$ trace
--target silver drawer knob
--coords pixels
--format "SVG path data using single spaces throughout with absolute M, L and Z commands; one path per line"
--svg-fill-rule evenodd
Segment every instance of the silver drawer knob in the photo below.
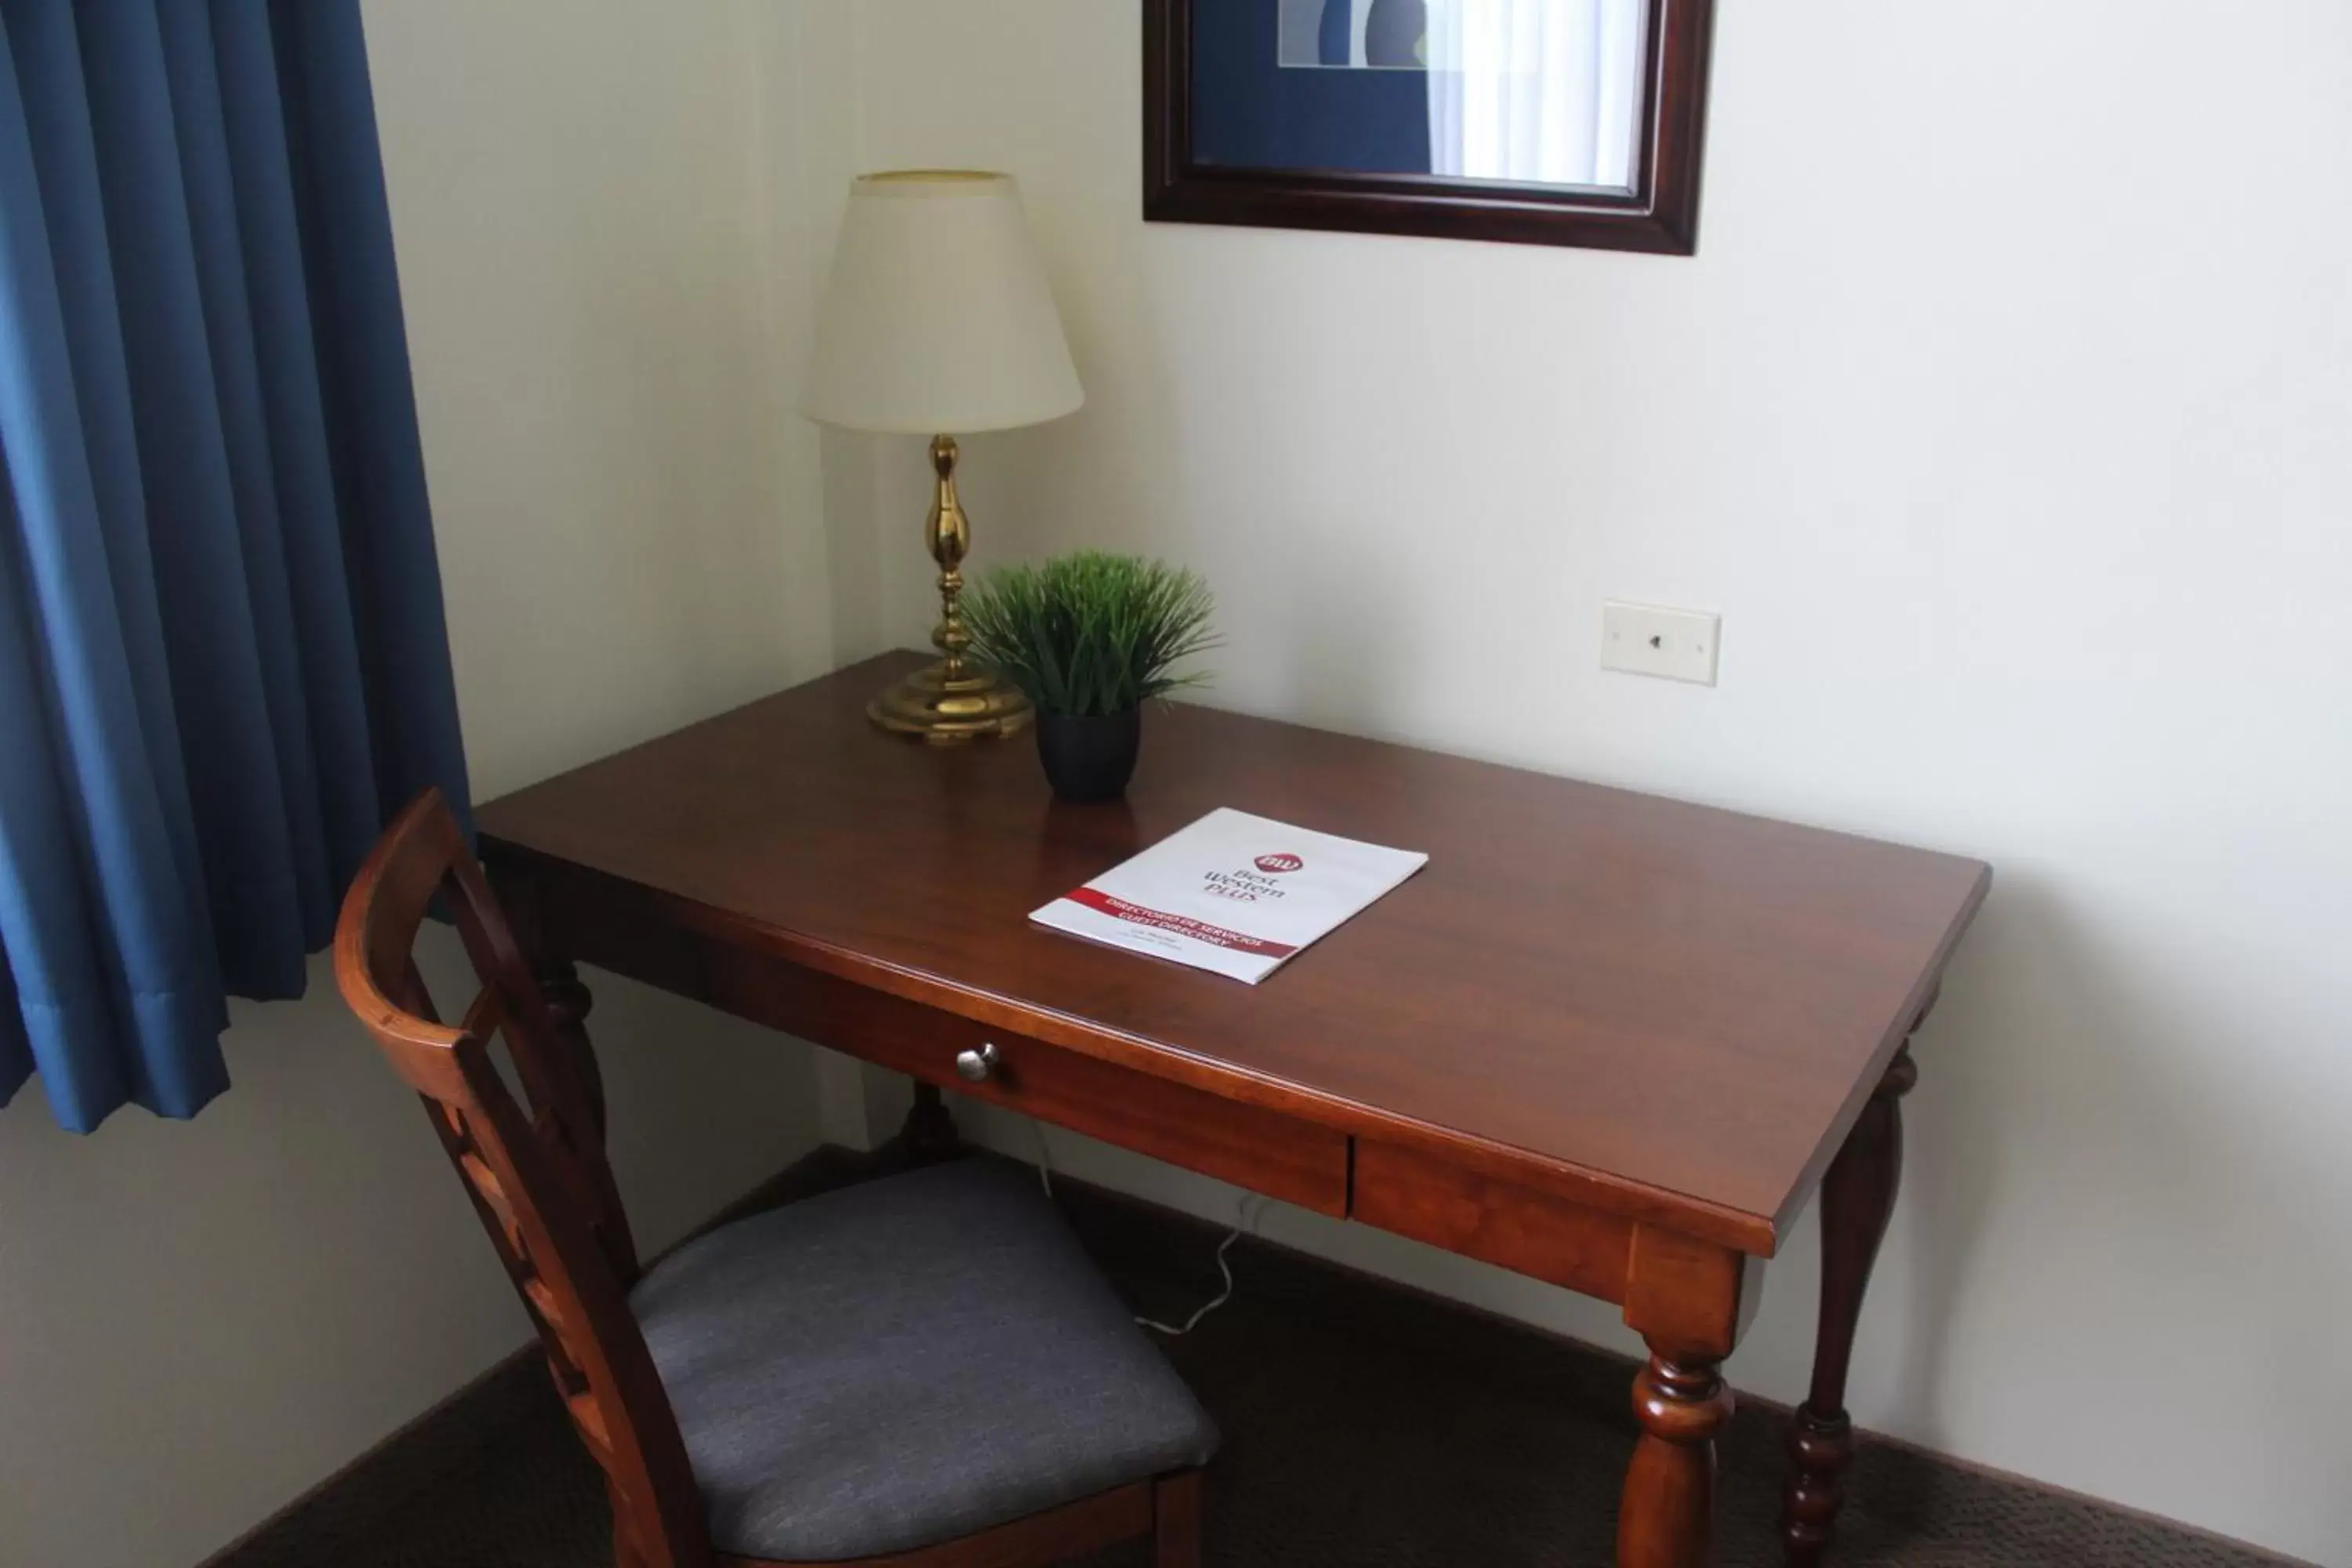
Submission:
M 994 1042 L 984 1042 L 979 1047 L 960 1051 L 955 1059 L 956 1069 L 961 1078 L 974 1083 L 983 1082 L 989 1079 L 1001 1064 L 1003 1056 Z

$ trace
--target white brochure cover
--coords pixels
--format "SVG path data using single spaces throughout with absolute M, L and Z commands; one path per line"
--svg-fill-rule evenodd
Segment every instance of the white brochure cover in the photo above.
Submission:
M 1318 833 L 1222 807 L 1032 914 L 1040 924 L 1103 944 L 1192 965 L 1255 984 L 1300 952 L 1418 872 L 1429 857 Z

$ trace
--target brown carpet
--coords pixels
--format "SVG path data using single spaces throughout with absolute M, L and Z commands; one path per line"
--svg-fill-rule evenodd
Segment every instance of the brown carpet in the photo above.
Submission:
M 1223 1426 L 1226 1447 L 1210 1475 L 1206 1557 L 1217 1568 L 1601 1568 L 1611 1563 L 1617 1488 L 1633 1440 L 1626 1366 L 1612 1358 L 1256 1246 L 1235 1249 L 1240 1295 L 1169 1352 Z M 605 1498 L 537 1365 L 526 1362 L 497 1374 L 222 1558 L 215 1568 L 600 1568 L 610 1561 Z M 2252 1568 L 2280 1559 L 1882 1445 L 1865 1447 L 1833 1563 L 1851 1568 Z M 1214 1283 L 1204 1231 L 1078 1190 L 1065 1198 L 1089 1245 L 1139 1306 L 1160 1315 L 1196 1304 Z M 1780 1416 L 1743 1409 L 1724 1445 L 1718 1560 L 1723 1568 L 1779 1568 L 1775 1521 L 1782 1474 Z M 1140 1546 L 1090 1558 L 1084 1568 L 1146 1568 L 1150 1552 Z

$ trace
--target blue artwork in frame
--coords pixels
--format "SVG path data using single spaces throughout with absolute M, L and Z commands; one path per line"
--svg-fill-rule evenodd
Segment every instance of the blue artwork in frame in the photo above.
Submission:
M 1712 0 L 1146 0 L 1147 216 L 1154 219 L 1370 229 L 1687 253 L 1693 248 Z
M 1426 72 L 1417 66 L 1358 64 L 1370 17 L 1391 17 L 1405 7 L 1426 12 L 1421 0 L 1196 0 L 1194 155 L 1204 164 L 1244 168 L 1328 169 L 1370 174 L 1433 173 Z

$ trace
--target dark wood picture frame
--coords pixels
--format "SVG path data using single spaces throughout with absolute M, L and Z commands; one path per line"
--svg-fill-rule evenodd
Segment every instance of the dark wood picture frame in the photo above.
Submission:
M 1627 194 L 1408 174 L 1370 174 L 1338 171 L 1238 168 L 1202 164 L 1193 157 L 1193 0 L 1144 0 L 1144 216 L 1149 221 L 1355 231 L 1688 255 L 1696 253 L 1715 0 L 1658 0 L 1652 15 L 1643 119 L 1643 153 L 1635 188 Z

